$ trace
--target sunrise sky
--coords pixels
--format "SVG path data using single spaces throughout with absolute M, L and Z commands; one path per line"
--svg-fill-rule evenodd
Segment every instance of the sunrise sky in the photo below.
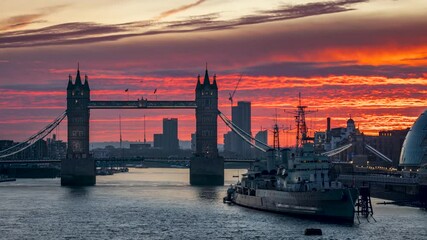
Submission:
M 308 126 L 315 130 L 325 130 L 327 116 L 332 117 L 332 127 L 344 126 L 350 114 L 362 132 L 373 135 L 382 130 L 409 128 L 426 107 L 427 79 L 427 0 L 328 0 L 324 1 L 306 0 L 212 0 L 150 1 L 128 0 L 59 1 L 55 0 L 35 1 L 0 1 L 0 139 L 24 140 L 42 128 L 66 109 L 66 86 L 69 73 L 75 76 L 78 61 L 82 74 L 88 74 L 92 100 L 135 100 L 142 97 L 153 100 L 193 100 L 197 74 L 203 74 L 207 61 L 210 75 L 216 74 L 220 92 L 220 111 L 230 116 L 230 104 L 228 98 L 242 73 L 243 77 L 233 101 L 252 101 L 252 133 L 262 128 L 271 128 L 276 110 L 279 115 L 279 125 L 288 128 L 294 122 L 291 111 L 297 104 L 298 91 L 303 95 L 303 103 L 318 111 L 309 116 Z M 91 141 L 119 141 L 118 116 L 122 116 L 123 139 L 132 141 L 142 139 L 142 119 L 146 114 L 147 138 L 151 142 L 153 133 L 161 133 L 162 117 L 179 117 L 179 139 L 188 141 L 195 130 L 194 110 L 91 110 Z M 219 143 L 223 142 L 223 135 L 227 130 L 224 124 L 219 122 Z M 66 139 L 66 121 L 57 132 L 61 139 Z M 285 142 L 293 138 L 282 136 Z

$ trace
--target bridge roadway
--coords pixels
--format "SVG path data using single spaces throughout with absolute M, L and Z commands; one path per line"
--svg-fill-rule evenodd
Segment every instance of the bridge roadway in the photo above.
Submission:
M 137 109 L 141 108 L 152 109 L 196 109 L 196 101 L 149 101 L 145 99 L 135 101 L 90 101 L 88 105 L 89 109 Z

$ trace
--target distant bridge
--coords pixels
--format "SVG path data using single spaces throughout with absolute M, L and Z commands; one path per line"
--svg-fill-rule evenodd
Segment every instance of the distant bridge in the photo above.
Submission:
M 187 162 L 191 161 L 191 157 L 174 158 L 160 157 L 149 157 L 145 158 L 112 158 L 98 159 L 94 159 L 94 161 L 99 162 L 133 162 L 131 163 L 138 162 Z M 0 160 L 0 164 L 33 164 L 54 163 L 60 163 L 63 161 L 58 159 L 50 160 L 34 160 Z M 229 158 L 225 158 L 224 161 L 226 163 L 253 163 L 260 160 L 252 159 L 243 159 Z
M 398 177 L 390 175 L 376 174 L 357 175 L 353 174 L 352 175 L 348 174 L 341 174 L 338 178 L 339 181 L 343 181 L 352 182 L 352 181 L 361 183 L 365 182 L 366 183 L 377 183 L 390 184 L 411 185 L 418 184 L 418 181 L 419 182 L 417 178 L 403 177 Z

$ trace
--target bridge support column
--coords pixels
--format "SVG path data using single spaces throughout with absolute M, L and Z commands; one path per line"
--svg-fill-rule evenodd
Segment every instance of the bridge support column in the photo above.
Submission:
M 92 186 L 96 184 L 96 180 L 95 161 L 91 157 L 86 159 L 66 159 L 61 162 L 61 186 Z
M 90 102 L 90 91 L 87 79 L 87 76 L 83 85 L 82 83 L 79 70 L 78 69 L 75 83 L 73 84 L 70 76 L 67 89 L 67 107 L 68 129 L 68 142 L 67 155 L 66 159 L 61 162 L 61 186 L 91 186 L 96 184 L 96 174 L 95 161 L 91 157 L 89 153 L 89 122 L 90 114 L 88 106 Z
M 200 82 L 200 75 L 198 78 L 195 100 L 196 104 L 196 155 L 191 159 L 190 168 L 190 185 L 212 185 L 216 186 L 220 185 L 224 185 L 224 159 L 218 155 L 217 142 L 217 129 L 218 107 L 218 89 L 215 75 L 212 85 L 209 79 L 208 70 L 206 69 L 203 83 Z
M 220 186 L 224 185 L 224 161 L 223 157 L 219 157 L 215 158 L 195 157 L 191 158 L 190 169 L 190 185 L 201 185 Z

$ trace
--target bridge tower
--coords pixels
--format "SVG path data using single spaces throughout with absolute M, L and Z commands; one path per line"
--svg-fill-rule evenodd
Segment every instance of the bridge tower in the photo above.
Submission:
M 196 113 L 196 152 L 194 156 L 191 160 L 190 171 L 190 185 L 224 185 L 224 159 L 218 155 L 217 142 L 217 128 L 218 106 L 218 89 L 215 75 L 213 78 L 213 82 L 211 85 L 209 77 L 208 70 L 206 67 L 203 83 L 200 82 L 200 75 L 198 76 L 197 85 L 195 91 Z
M 85 80 L 82 84 L 79 68 L 73 85 L 71 74 L 69 77 L 67 92 L 67 107 L 68 129 L 68 146 L 66 159 L 61 162 L 61 186 L 86 186 L 95 185 L 96 181 L 96 173 L 95 162 L 89 153 L 89 125 L 90 111 L 88 107 L 90 102 L 90 90 L 87 76 L 85 76 Z

